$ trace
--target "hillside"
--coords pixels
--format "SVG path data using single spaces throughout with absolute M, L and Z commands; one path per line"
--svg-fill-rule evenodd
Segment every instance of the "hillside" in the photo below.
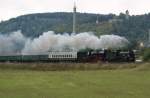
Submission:
M 8 32 L 17 31 L 15 30 L 20 30 L 22 31 L 24 35 L 32 37 L 36 37 L 40 35 L 44 32 L 49 31 L 49 30 L 54 31 L 58 33 L 68 32 L 72 32 L 72 13 L 45 13 L 41 14 L 34 14 L 26 15 L 11 19 L 7 21 L 1 22 L 0 25 L 0 32 L 4 33 Z M 96 24 L 95 23 L 97 16 L 96 14 L 89 14 L 83 13 L 85 14 L 79 13 L 77 15 L 78 32 L 89 31 L 94 31 L 92 30 L 96 28 L 92 26 L 94 25 L 92 24 Z M 113 18 L 113 15 L 101 15 L 102 21 L 108 21 L 108 20 Z M 90 27 L 91 26 L 93 27 Z M 88 28 L 89 27 L 91 28 Z
M 150 14 L 140 15 L 134 16 L 130 16 L 129 20 L 125 18 L 125 14 L 121 14 L 118 16 L 112 14 L 106 15 L 102 15 L 83 13 L 77 13 L 77 32 L 86 32 L 91 31 L 95 32 L 96 35 L 109 34 L 115 34 L 126 37 L 129 41 L 135 45 L 139 42 L 144 41 L 142 42 L 146 42 L 148 38 L 147 35 L 148 35 L 148 31 L 150 28 Z M 11 19 L 7 21 L 2 21 L 0 24 L 0 32 L 4 34 L 9 33 L 13 31 L 21 30 L 24 35 L 28 37 L 37 37 L 43 33 L 44 32 L 50 31 L 54 31 L 57 33 L 62 33 L 67 32 L 71 33 L 72 31 L 72 13 L 40 13 L 36 14 L 32 14 L 20 16 L 16 18 Z M 97 17 L 98 15 L 99 24 L 96 24 Z

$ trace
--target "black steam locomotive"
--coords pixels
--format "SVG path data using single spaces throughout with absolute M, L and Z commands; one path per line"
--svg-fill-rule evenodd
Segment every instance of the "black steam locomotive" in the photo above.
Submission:
M 83 62 L 134 62 L 135 60 L 135 53 L 131 50 L 127 51 L 115 50 L 89 50 L 87 51 L 78 51 L 80 52 L 72 51 L 52 51 L 44 54 L 34 55 L 36 54 L 30 55 L 25 54 L 15 55 L 6 55 L 0 56 L 0 62 L 80 62 L 78 63 Z
M 126 51 L 116 50 L 102 50 L 100 51 L 94 51 L 82 52 L 78 52 L 78 61 L 85 62 L 96 62 L 100 61 L 105 62 L 134 62 L 135 60 L 135 54 L 133 50 Z

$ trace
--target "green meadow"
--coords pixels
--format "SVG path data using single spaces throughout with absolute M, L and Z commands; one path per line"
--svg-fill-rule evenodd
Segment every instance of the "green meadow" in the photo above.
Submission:
M 0 68 L 0 98 L 149 98 L 150 96 L 150 67 L 149 63 L 145 63 L 137 66 L 133 68 L 104 69 L 90 70 L 62 70 L 58 71 L 38 70 L 31 70 L 27 69 L 25 70 L 21 69 L 3 68 L 5 67 Z

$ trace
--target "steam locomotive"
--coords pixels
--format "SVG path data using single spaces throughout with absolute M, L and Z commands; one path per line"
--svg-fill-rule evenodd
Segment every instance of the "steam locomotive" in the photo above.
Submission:
M 126 51 L 116 50 L 90 50 L 86 51 L 78 51 L 80 52 L 72 51 L 52 51 L 44 54 L 34 55 L 36 54 L 32 55 L 24 55 L 26 54 L 18 55 L 8 55 L 0 56 L 0 62 L 80 62 L 78 63 L 83 62 L 134 62 L 135 60 L 135 54 L 133 50 Z
M 135 60 L 135 54 L 133 50 L 126 51 L 116 50 L 103 50 L 99 51 L 95 51 L 83 52 L 79 52 L 78 55 L 78 61 L 85 62 L 100 62 L 98 61 L 105 62 L 134 62 Z

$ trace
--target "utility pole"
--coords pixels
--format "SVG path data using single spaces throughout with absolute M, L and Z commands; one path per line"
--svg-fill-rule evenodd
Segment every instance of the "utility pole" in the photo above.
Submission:
M 148 47 L 150 47 L 150 30 L 149 28 L 148 35 Z

